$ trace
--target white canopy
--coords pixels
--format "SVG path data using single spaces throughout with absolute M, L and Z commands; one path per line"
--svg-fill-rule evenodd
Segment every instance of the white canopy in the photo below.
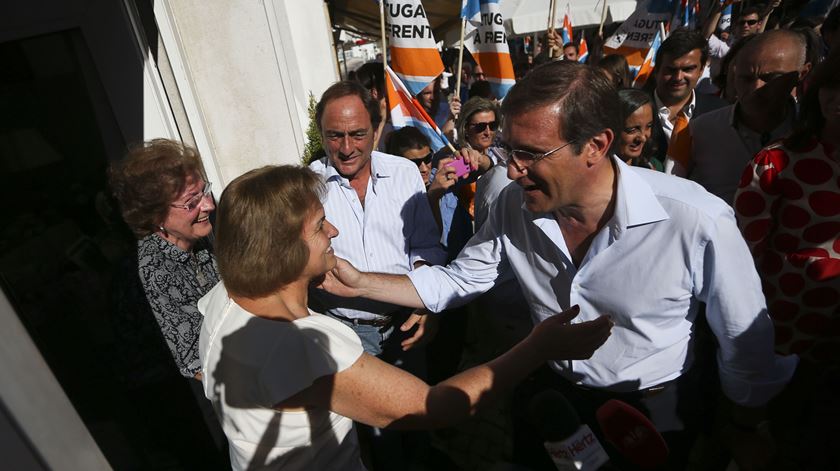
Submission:
M 565 2 L 558 0 L 557 3 L 555 23 L 556 28 L 562 25 L 564 15 L 568 10 L 573 27 L 582 27 L 600 24 L 603 5 L 603 1 L 607 1 L 607 13 L 606 24 L 625 20 L 636 8 L 636 0 L 569 0 Z M 505 22 L 505 27 L 509 35 L 520 35 L 546 30 L 549 16 L 549 0 L 501 0 L 501 12 Z

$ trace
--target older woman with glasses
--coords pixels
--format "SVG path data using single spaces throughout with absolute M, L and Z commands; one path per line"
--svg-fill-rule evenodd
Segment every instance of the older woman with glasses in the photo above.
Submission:
M 196 150 L 171 140 L 156 139 L 134 147 L 123 160 L 113 165 L 110 172 L 110 182 L 113 193 L 119 203 L 123 218 L 138 239 L 137 248 L 139 276 L 149 304 L 180 374 L 186 377 L 200 379 L 200 366 L 197 344 L 202 318 L 197 308 L 197 301 L 219 281 L 215 260 L 208 237 L 213 232 L 209 216 L 215 209 L 210 184 L 204 177 L 200 159 Z
M 575 308 L 538 324 L 527 338 L 497 359 L 464 372 L 432 387 L 408 373 L 364 352 L 359 338 L 351 328 L 328 316 L 314 313 L 307 308 L 310 285 L 335 268 L 338 263 L 330 244 L 339 231 L 327 220 L 320 200 L 325 192 L 323 181 L 308 168 L 281 166 L 255 169 L 232 181 L 220 197 L 216 248 L 222 280 L 198 304 L 205 317 L 199 342 L 205 395 L 213 402 L 229 441 L 232 469 L 337 470 L 363 470 L 353 421 L 384 428 L 421 429 L 445 427 L 465 419 L 508 389 L 550 358 L 587 358 L 608 338 L 611 325 L 605 317 L 597 321 L 570 323 L 577 313 Z

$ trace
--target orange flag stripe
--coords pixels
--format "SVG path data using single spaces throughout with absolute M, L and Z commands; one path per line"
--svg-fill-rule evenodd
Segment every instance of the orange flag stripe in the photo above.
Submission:
M 436 49 L 418 48 L 402 48 L 391 46 L 390 50 L 391 58 L 391 65 L 392 69 L 404 75 L 422 77 L 436 77 L 442 72 L 443 68 L 439 53 Z
M 480 64 L 486 76 L 504 78 L 515 79 L 515 76 L 512 64 L 510 60 L 500 60 L 499 53 L 493 52 L 486 52 L 484 53 L 478 52 L 473 55 L 474 59 Z

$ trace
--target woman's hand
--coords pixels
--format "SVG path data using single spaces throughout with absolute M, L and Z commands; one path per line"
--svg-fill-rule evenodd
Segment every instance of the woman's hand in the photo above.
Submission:
M 610 335 L 613 324 L 609 317 L 602 316 L 594 320 L 573 324 L 568 323 L 580 313 L 579 305 L 575 305 L 570 309 L 544 320 L 536 325 L 529 337 L 529 341 L 546 360 L 581 360 L 590 358 L 594 352 L 607 340 Z
M 481 175 L 488 170 L 492 165 L 492 161 L 488 156 L 468 147 L 462 147 L 456 155 L 457 158 L 461 158 L 471 167 L 472 171 L 479 171 Z
M 454 161 L 454 157 L 447 157 L 441 159 L 438 164 L 436 174 L 427 191 L 430 199 L 439 200 L 442 196 L 450 187 L 454 185 L 457 180 L 454 168 L 446 165 Z

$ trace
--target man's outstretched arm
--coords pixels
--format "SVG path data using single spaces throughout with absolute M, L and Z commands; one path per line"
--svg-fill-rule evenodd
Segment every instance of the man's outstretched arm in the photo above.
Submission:
M 318 287 L 334 295 L 345 297 L 362 297 L 378 301 L 414 308 L 425 308 L 424 304 L 408 276 L 404 275 L 373 273 L 361 273 L 346 260 L 337 257 L 337 266 L 327 273 L 324 280 Z

